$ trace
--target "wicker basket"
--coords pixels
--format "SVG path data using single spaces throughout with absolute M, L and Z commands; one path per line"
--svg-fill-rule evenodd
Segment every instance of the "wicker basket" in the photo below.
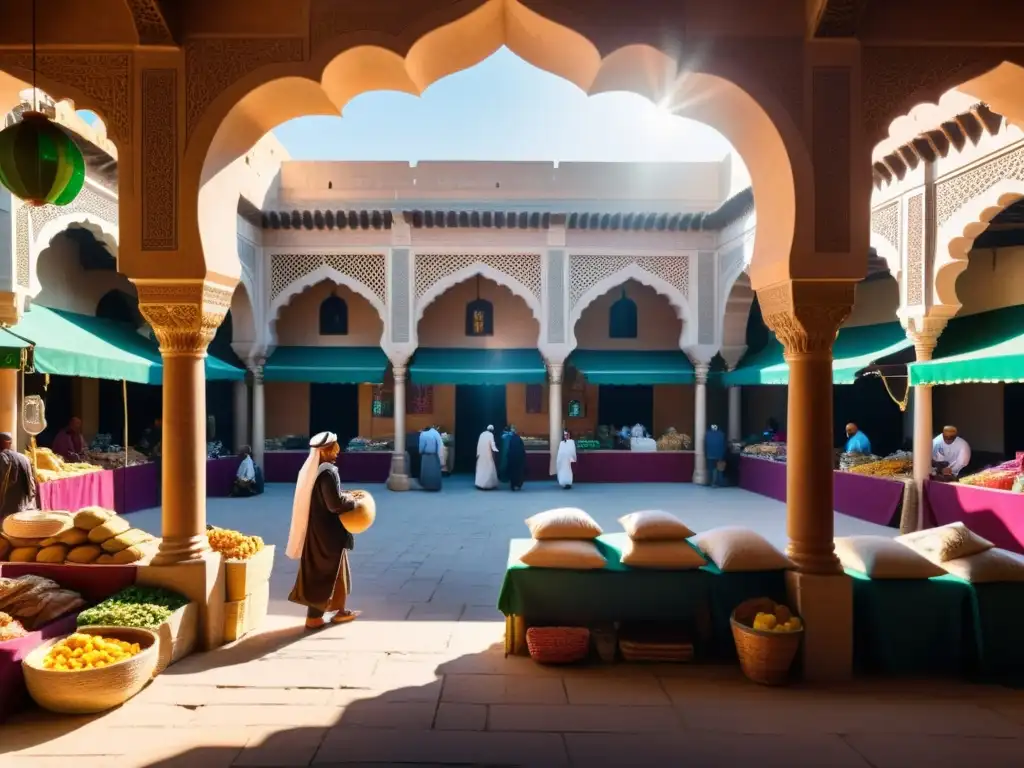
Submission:
M 144 650 L 131 658 L 104 668 L 69 672 L 47 670 L 42 667 L 43 660 L 51 648 L 66 636 L 51 640 L 34 649 L 22 662 L 26 686 L 34 701 L 42 708 L 62 714 L 92 714 L 106 711 L 122 704 L 138 693 L 152 677 L 158 661 L 158 639 L 154 633 L 143 629 L 119 627 L 80 627 L 75 631 L 140 644 Z
M 760 612 L 774 612 L 775 602 L 767 598 L 756 598 L 742 603 L 733 611 L 730 621 L 737 652 L 743 672 L 751 681 L 765 685 L 782 685 L 788 680 L 789 672 L 803 636 L 803 629 L 792 632 L 773 632 L 754 629 L 752 625 L 756 614 Z
M 5 534 L 9 537 L 15 539 L 44 539 L 57 536 L 72 527 L 73 518 L 69 512 L 59 512 L 27 510 L 12 514 L 4 519 L 2 527 Z
M 527 630 L 526 637 L 529 654 L 535 662 L 547 664 L 566 664 L 580 661 L 588 657 L 590 634 L 587 628 L 569 627 L 533 627 Z

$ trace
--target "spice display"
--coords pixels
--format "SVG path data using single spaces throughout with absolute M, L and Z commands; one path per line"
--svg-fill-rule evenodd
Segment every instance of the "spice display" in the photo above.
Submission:
M 36 480 L 41 483 L 101 471 L 103 468 L 87 462 L 67 462 L 50 449 L 41 447 L 34 450 L 29 449 L 28 458 L 34 463 Z
M 385 452 L 393 450 L 393 443 L 386 440 L 359 437 L 355 437 L 350 440 L 346 448 L 346 452 Z
M 188 603 L 187 598 L 170 591 L 154 587 L 132 586 L 121 591 L 97 605 L 82 612 L 77 619 L 78 626 L 117 626 L 143 628 L 155 628 L 168 619 L 174 612 Z
M 117 469 L 127 466 L 136 466 L 149 463 L 150 459 L 145 455 L 133 448 L 127 449 L 127 465 L 126 461 L 126 452 L 118 446 L 110 446 L 105 450 L 87 450 L 86 456 L 92 464 L 96 465 L 103 469 Z
M 800 619 L 792 614 L 788 607 L 776 604 L 772 612 L 757 612 L 752 625 L 755 630 L 777 632 L 794 632 L 802 629 L 802 623 Z
M 208 526 L 207 534 L 211 548 L 230 560 L 247 560 L 263 549 L 264 543 L 260 536 L 247 536 L 237 531 Z
M 883 459 L 862 463 L 850 467 L 848 471 L 855 474 L 874 477 L 895 478 L 911 476 L 913 472 L 913 457 L 911 452 L 899 451 Z
M 749 445 L 743 448 L 742 453 L 745 455 L 780 462 L 786 462 L 786 444 L 781 442 L 762 442 Z
M 991 468 L 979 472 L 973 475 L 959 478 L 959 484 L 992 489 L 1012 491 L 1016 479 L 1019 474 L 1019 470 L 1013 469 L 1008 470 L 995 468 Z
M 54 645 L 43 659 L 42 666 L 47 670 L 71 672 L 101 668 L 127 660 L 140 653 L 142 649 L 138 643 L 130 643 L 112 638 L 105 638 L 95 635 L 75 633 Z
M 29 631 L 35 630 L 68 613 L 84 606 L 85 602 L 77 592 L 63 589 L 55 581 L 36 575 L 26 575 L 16 578 L 0 578 L 0 610 L 17 620 Z
M 23 637 L 28 634 L 22 624 L 7 613 L 0 611 L 0 642 L 3 642 Z
M 657 451 L 671 451 L 690 450 L 692 447 L 692 438 L 688 435 L 682 433 L 678 433 L 675 428 L 671 427 L 657 440 Z

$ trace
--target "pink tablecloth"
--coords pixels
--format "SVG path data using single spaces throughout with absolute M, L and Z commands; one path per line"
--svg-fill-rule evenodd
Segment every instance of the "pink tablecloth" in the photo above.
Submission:
M 84 507 L 98 505 L 109 509 L 114 507 L 115 500 L 113 471 L 103 470 L 74 477 L 54 480 L 38 484 L 39 508 L 46 510 L 58 510 L 76 512 Z
M 343 483 L 385 483 L 390 471 L 392 453 L 386 451 L 366 451 L 341 453 L 336 461 Z M 299 470 L 308 455 L 307 451 L 274 451 L 265 453 L 264 466 L 265 482 L 295 483 Z
M 969 529 L 993 542 L 998 547 L 1024 554 L 1024 494 L 962 485 L 958 483 L 945 483 L 928 481 L 925 485 L 927 522 L 931 525 L 942 525 L 954 522 L 963 522 Z
M 905 487 L 901 481 L 857 475 L 852 473 L 836 471 L 834 475 L 834 510 L 843 514 L 880 525 L 898 525 L 897 516 L 901 508 Z M 786 501 L 786 464 L 758 458 L 743 456 L 740 460 L 740 488 L 781 501 Z

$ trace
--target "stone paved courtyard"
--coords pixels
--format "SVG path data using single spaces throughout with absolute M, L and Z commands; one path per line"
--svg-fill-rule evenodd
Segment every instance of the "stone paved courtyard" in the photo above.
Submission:
M 358 540 L 353 555 L 354 591 L 350 606 L 364 611 L 360 621 L 310 634 L 301 629 L 302 611 L 285 600 L 297 568 L 279 552 L 272 584 L 271 618 L 262 632 L 214 653 L 194 656 L 171 668 L 125 707 L 97 718 L 65 718 L 34 712 L 0 727 L 0 767 L 37 766 L 291 766 L 345 764 L 431 765 L 734 766 L 747 762 L 764 766 L 876 767 L 983 765 L 987 768 L 1024 765 L 1024 694 L 1012 690 L 940 681 L 860 681 L 833 688 L 764 689 L 745 682 L 736 668 L 722 666 L 542 668 L 527 659 L 502 657 L 503 620 L 494 607 L 507 556 L 508 539 L 526 535 L 523 519 L 535 511 L 571 503 L 587 509 L 607 530 L 617 530 L 616 518 L 633 509 L 659 507 L 676 511 L 696 530 L 729 523 L 752 526 L 780 545 L 785 544 L 784 505 L 737 489 L 708 489 L 686 485 L 578 486 L 569 492 L 534 483 L 521 493 L 474 491 L 468 478 L 449 481 L 441 494 L 392 494 L 377 487 L 378 523 Z M 273 486 L 258 500 L 210 500 L 210 522 L 260 535 L 283 550 L 290 512 L 291 486 Z M 837 533 L 894 532 L 837 515 Z M 159 512 L 154 510 L 132 516 L 137 525 L 159 531 Z

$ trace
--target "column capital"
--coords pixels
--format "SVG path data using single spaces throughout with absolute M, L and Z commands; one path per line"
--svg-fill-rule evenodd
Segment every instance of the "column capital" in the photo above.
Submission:
M 784 346 L 786 357 L 829 355 L 842 323 L 848 318 L 854 304 L 856 283 L 852 281 L 818 280 L 793 280 L 760 288 L 757 293 L 764 321 Z
M 547 366 L 549 378 L 549 383 L 554 384 L 561 384 L 563 380 L 564 370 L 564 363 L 560 362 L 548 362 Z
M 710 367 L 709 363 L 699 362 L 694 365 L 695 381 L 697 385 L 705 385 L 707 384 Z
M 205 356 L 206 350 L 230 307 L 234 287 L 206 280 L 193 280 L 181 281 L 136 279 L 140 312 L 153 329 L 160 345 L 160 351 L 164 357 L 179 356 Z
M 904 325 L 908 337 L 914 344 L 916 360 L 921 361 L 931 360 L 938 339 L 948 323 L 948 317 L 916 317 L 912 316 L 904 319 Z
M 407 378 L 408 372 L 408 368 L 404 363 L 399 365 L 392 365 L 392 371 L 395 384 L 403 383 L 404 384 Z

